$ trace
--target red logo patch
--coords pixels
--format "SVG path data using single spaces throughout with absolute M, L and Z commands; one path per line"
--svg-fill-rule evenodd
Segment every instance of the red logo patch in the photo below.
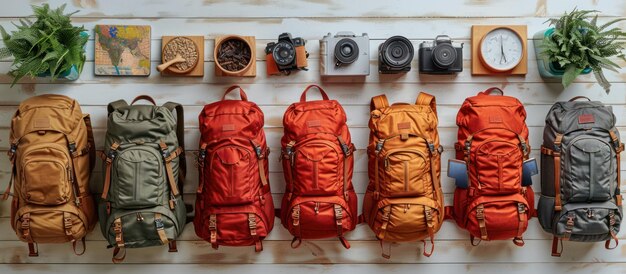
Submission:
M 578 117 L 578 123 L 580 124 L 595 123 L 595 119 L 593 115 L 594 114 L 583 114 Z
M 321 125 L 321 121 L 319 120 L 310 120 L 312 121 L 307 121 L 307 126 L 310 127 L 320 127 Z
M 227 124 L 222 126 L 222 131 L 226 132 L 227 131 L 234 131 L 235 129 L 235 125 L 233 124 Z
M 489 122 L 492 123 L 502 123 L 503 121 L 501 116 L 490 116 L 489 118 Z
M 406 122 L 402 123 L 398 123 L 397 126 L 399 130 L 406 129 L 411 129 L 411 123 L 409 122 Z

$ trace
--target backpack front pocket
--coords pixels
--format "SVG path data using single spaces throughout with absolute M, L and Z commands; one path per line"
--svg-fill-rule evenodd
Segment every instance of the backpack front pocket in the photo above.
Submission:
M 476 151 L 475 162 L 475 167 L 481 195 L 497 195 L 513 193 L 519 193 L 521 189 L 521 179 L 523 156 L 520 147 L 516 144 L 510 142 L 498 140 L 490 140 L 481 144 Z
M 294 175 L 294 193 L 305 193 L 308 195 L 335 195 L 341 188 L 339 181 L 342 170 L 340 165 L 343 161 L 343 155 L 337 143 L 326 140 L 313 140 L 298 145 L 295 151 L 292 170 Z
M 396 149 L 388 151 L 383 159 L 382 168 L 379 168 L 379 172 L 384 171 L 383 176 L 386 180 L 380 185 L 382 192 L 386 195 L 392 195 L 395 197 L 402 197 L 403 195 L 414 196 L 422 196 L 432 194 L 433 189 L 429 179 L 431 173 L 429 171 L 429 163 L 424 153 L 418 150 L 410 149 Z
M 31 237 L 33 242 L 44 243 L 60 243 L 69 242 L 83 238 L 87 232 L 88 223 L 82 212 L 72 203 L 68 203 L 63 205 L 51 207 L 47 206 L 29 205 L 20 208 L 15 215 L 14 225 L 18 237 L 23 241 L 29 241 L 28 235 Z
M 428 230 L 430 225 L 431 232 L 434 233 L 440 228 L 438 204 L 431 199 L 423 197 L 419 198 L 407 198 L 385 199 L 378 202 L 378 210 L 373 225 L 376 235 L 378 239 L 390 242 L 400 242 L 422 240 L 428 238 L 429 234 Z
M 253 202 L 252 186 L 259 182 L 258 160 L 255 154 L 250 150 L 244 147 L 235 145 L 227 145 L 218 148 L 212 152 L 209 161 L 209 165 L 205 172 L 207 172 L 208 184 L 207 194 L 209 205 L 229 205 L 248 204 Z
M 351 211 L 343 199 L 335 197 L 297 197 L 291 204 L 287 213 L 285 227 L 287 227 L 291 234 L 300 239 L 318 239 L 344 236 L 339 234 L 339 231 L 344 232 L 351 231 L 355 226 Z
M 602 241 L 611 239 L 611 233 L 618 234 L 622 217 L 622 213 L 614 203 L 607 201 L 607 202 L 587 204 L 587 203 L 577 204 L 573 203 L 565 205 L 560 215 L 555 219 L 554 232 L 559 237 L 566 237 L 571 240 L 576 241 Z M 613 219 L 613 223 L 611 225 L 611 219 Z
M 154 148 L 146 146 L 135 146 L 121 151 L 114 161 L 111 192 L 115 192 L 110 196 L 117 207 L 124 208 L 140 208 L 153 207 L 162 204 L 163 193 L 167 178 L 164 173 L 163 160 L 162 156 Z
M 570 202 L 587 202 L 596 201 L 598 202 L 610 200 L 614 195 L 615 167 L 615 157 L 609 144 L 597 138 L 588 137 L 574 139 L 568 148 L 569 164 L 569 168 L 563 183 L 563 188 L 564 200 Z
M 484 196 L 479 198 L 471 204 L 466 219 L 466 227 L 475 238 L 486 240 L 496 240 L 509 239 L 519 237 L 526 231 L 530 217 L 528 204 L 524 198 L 519 194 L 493 198 Z
M 124 246 L 130 248 L 154 246 L 164 245 L 163 240 L 159 234 L 159 230 L 163 230 L 165 236 L 168 241 L 176 239 L 179 233 L 178 225 L 172 212 L 160 206 L 155 208 L 144 210 L 124 210 L 114 211 L 108 219 L 109 228 L 106 237 L 110 244 L 114 246 L 117 244 L 116 240 L 115 221 L 119 219 L 121 226 L 121 233 Z M 156 218 L 158 213 L 161 218 Z
M 71 168 L 71 160 L 67 149 L 57 144 L 42 144 L 33 146 L 26 150 L 21 158 L 22 165 L 21 175 L 23 179 L 21 189 L 23 197 L 27 203 L 42 205 L 59 205 L 69 202 L 72 192 L 72 183 L 74 178 Z

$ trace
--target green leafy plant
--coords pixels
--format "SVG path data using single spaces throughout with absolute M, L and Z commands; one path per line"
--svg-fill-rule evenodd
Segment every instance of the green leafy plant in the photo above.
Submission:
M 12 56 L 14 60 L 9 75 L 14 77 L 13 85 L 26 75 L 33 77 L 44 75 L 48 75 L 55 79 L 75 66 L 78 72 L 81 72 L 86 58 L 84 48 L 89 36 L 80 33 L 86 31 L 84 27 L 76 27 L 71 24 L 70 16 L 75 13 L 64 14 L 65 4 L 55 9 L 51 9 L 47 3 L 42 6 L 32 6 L 36 19 L 34 23 L 26 18 L 18 20 L 20 24 L 12 24 L 18 29 L 9 33 L 0 25 L 0 31 L 5 47 L 0 49 L 0 59 L 5 59 Z
M 598 16 L 595 10 L 580 10 L 574 9 L 571 13 L 566 13 L 558 19 L 549 19 L 548 21 L 555 29 L 552 35 L 544 38 L 543 49 L 543 54 L 548 57 L 550 61 L 556 64 L 564 70 L 562 81 L 564 87 L 568 87 L 585 68 L 592 68 L 597 81 L 608 93 L 611 85 L 605 77 L 603 71 L 605 69 L 618 72 L 621 67 L 609 58 L 616 57 L 626 61 L 623 51 L 626 44 L 618 39 L 626 38 L 626 34 L 618 27 L 611 27 L 616 23 L 626 19 L 621 17 L 600 25 L 597 22 Z

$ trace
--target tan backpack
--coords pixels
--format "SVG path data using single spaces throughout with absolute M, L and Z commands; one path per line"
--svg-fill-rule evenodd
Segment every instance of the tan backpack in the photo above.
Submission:
M 94 228 L 97 219 L 93 200 L 88 185 L 95 158 L 95 150 L 89 116 L 82 113 L 77 101 L 62 95 L 42 95 L 27 99 L 21 103 L 11 122 L 10 143 L 9 155 L 12 166 L 11 180 L 3 196 L 4 200 L 8 199 L 11 185 L 15 185 L 11 211 L 11 224 L 20 240 L 27 242 L 29 247 L 29 256 L 38 256 L 37 244 L 71 242 L 76 255 L 82 255 L 85 250 L 85 235 Z M 77 242 L 82 242 L 82 250 L 77 251 Z
M 374 96 L 371 103 L 370 136 L 368 149 L 369 167 L 369 184 L 364 198 L 363 211 L 364 220 L 372 229 L 381 243 L 384 258 L 390 258 L 390 246 L 392 242 L 424 241 L 423 255 L 430 256 L 434 249 L 434 235 L 440 228 L 444 218 L 443 201 L 440 180 L 440 156 L 443 148 L 439 146 L 437 126 L 438 122 L 435 99 L 432 95 L 420 93 L 415 104 L 397 103 L 390 106 L 385 95 Z M 429 252 L 426 247 L 426 239 L 430 240 L 431 246 Z

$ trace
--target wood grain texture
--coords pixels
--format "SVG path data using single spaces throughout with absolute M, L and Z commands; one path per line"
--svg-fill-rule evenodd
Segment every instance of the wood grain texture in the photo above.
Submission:
M 340 101 L 346 112 L 356 148 L 353 180 L 360 202 L 366 190 L 369 99 L 384 92 L 391 102 L 413 102 L 420 90 L 437 96 L 441 144 L 444 148 L 442 163 L 454 157 L 453 145 L 456 139 L 456 115 L 464 99 L 492 86 L 500 87 L 508 95 L 519 98 L 527 108 L 532 156 L 538 158 L 545 117 L 554 102 L 584 95 L 612 106 L 621 135 L 626 137 L 626 69 L 605 73 L 613 85 L 611 94 L 606 94 L 591 75 L 579 76 L 569 88 L 563 89 L 558 79 L 542 79 L 537 70 L 536 56 L 531 40 L 534 33 L 546 28 L 545 21 L 575 7 L 602 11 L 600 23 L 626 16 L 626 2 L 609 0 L 529 0 L 449 0 L 424 3 L 407 0 L 375 1 L 296 0 L 240 0 L 236 1 L 192 0 L 164 1 L 160 0 L 52 0 L 47 2 L 54 6 L 68 2 L 67 11 L 80 10 L 73 21 L 91 30 L 98 24 L 150 25 L 152 29 L 151 50 L 152 74 L 144 78 L 93 76 L 93 34 L 87 44 L 87 62 L 79 80 L 50 82 L 46 79 L 23 79 L 13 88 L 9 88 L 12 78 L 5 73 L 10 69 L 11 59 L 0 60 L 0 192 L 7 186 L 10 165 L 6 156 L 10 120 L 20 102 L 32 96 L 48 93 L 63 94 L 77 99 L 85 112 L 92 115 L 98 149 L 102 149 L 106 128 L 106 103 L 119 99 L 131 100 L 139 94 L 149 94 L 160 104 L 173 100 L 185 106 L 186 158 L 189 164 L 195 161 L 199 138 L 197 117 L 204 104 L 215 102 L 231 84 L 240 84 L 265 113 L 265 129 L 271 150 L 269 172 L 274 204 L 279 207 L 285 186 L 281 164 L 277 161 L 283 128 L 282 116 L 287 107 L 298 99 L 303 88 L 312 83 L 321 83 L 331 98 Z M 525 237 L 526 245 L 520 249 L 508 241 L 489 242 L 471 248 L 467 233 L 448 220 L 437 235 L 435 252 L 431 258 L 421 256 L 422 243 L 393 244 L 391 261 L 381 258 L 379 244 L 368 227 L 362 224 L 347 236 L 353 247 L 346 251 L 335 239 L 305 242 L 301 248 L 294 250 L 289 247 L 291 237 L 276 218 L 275 229 L 264 242 L 264 251 L 258 255 L 250 248 L 221 247 L 216 251 L 196 236 L 192 225 L 186 225 L 179 241 L 179 253 L 172 254 L 160 247 L 129 250 L 127 265 L 110 265 L 111 253 L 98 228 L 87 236 L 87 253 L 80 257 L 73 256 L 69 244 L 40 246 L 40 258 L 29 258 L 24 243 L 18 241 L 10 227 L 10 203 L 0 205 L 0 273 L 207 273 L 413 273 L 626 273 L 626 245 L 611 251 L 605 250 L 603 243 L 565 243 L 566 249 L 562 258 L 550 257 L 551 236 L 542 230 L 536 219 L 532 219 Z M 434 39 L 437 34 L 448 34 L 454 41 L 463 43 L 464 72 L 454 75 L 420 75 L 417 71 L 418 59 L 412 61 L 413 70 L 404 75 L 378 75 L 377 48 L 389 36 L 402 35 L 410 39 L 416 51 L 422 41 Z M 528 73 L 524 76 L 471 76 L 471 25 L 494 25 L 527 25 Z M 324 34 L 344 30 L 369 33 L 370 41 L 370 76 L 363 78 L 322 79 L 319 75 L 319 40 Z M 154 70 L 161 60 L 161 35 L 203 35 L 204 58 L 198 65 L 204 67 L 204 77 L 162 77 Z M 216 37 L 226 34 L 251 35 L 256 36 L 256 78 L 216 77 L 212 51 Z M 290 32 L 307 40 L 309 71 L 301 71 L 288 76 L 267 76 L 264 49 L 268 42 L 275 41 L 281 32 Z M 31 14 L 29 1 L 0 0 L 0 25 L 13 29 L 9 22 Z M 193 203 L 198 182 L 197 170 L 190 168 L 183 191 L 186 203 Z M 446 177 L 447 165 L 442 164 L 442 182 L 445 204 L 453 204 L 454 181 Z M 92 178 L 93 187 L 102 182 L 102 165 L 99 159 Z M 540 196 L 540 177 L 534 175 L 532 190 Z M 626 173 L 626 157 L 621 157 L 620 169 Z M 617 235 L 622 242 L 626 242 L 626 228 Z M 622 176 L 622 192 L 626 195 L 626 176 Z M 626 22 L 620 22 L 619 26 L 626 29 Z M 624 66 L 626 62 L 613 60 Z

